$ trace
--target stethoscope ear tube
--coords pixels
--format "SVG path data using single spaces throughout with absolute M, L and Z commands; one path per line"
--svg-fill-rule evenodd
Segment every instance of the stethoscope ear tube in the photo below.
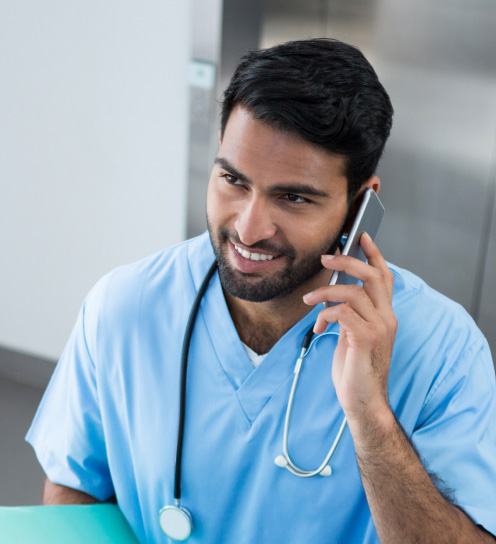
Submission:
M 182 455 L 183 449 L 185 421 L 187 372 L 189 350 L 193 331 L 201 302 L 210 281 L 217 268 L 217 261 L 214 260 L 204 279 L 196 296 L 190 313 L 184 337 L 182 349 L 180 375 L 179 404 L 179 416 L 176 454 L 175 473 L 174 496 L 177 502 L 181 497 Z

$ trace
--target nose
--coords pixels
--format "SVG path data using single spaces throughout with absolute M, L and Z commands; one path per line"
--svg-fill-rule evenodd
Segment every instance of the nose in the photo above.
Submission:
M 262 240 L 271 239 L 276 233 L 277 229 L 276 225 L 272 222 L 269 206 L 262 197 L 254 195 L 249 201 L 244 203 L 244 207 L 238 216 L 235 222 L 235 227 L 241 242 L 247 246 L 251 246 Z

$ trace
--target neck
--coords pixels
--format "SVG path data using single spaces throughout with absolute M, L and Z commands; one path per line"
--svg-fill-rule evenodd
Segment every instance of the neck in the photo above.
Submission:
M 264 302 L 251 302 L 237 298 L 224 291 L 226 302 L 230 313 L 241 340 L 258 354 L 267 353 L 284 334 L 294 325 L 313 309 L 303 302 L 303 296 L 313 290 L 328 283 L 332 273 L 328 270 L 323 270 L 313 278 L 286 295 Z

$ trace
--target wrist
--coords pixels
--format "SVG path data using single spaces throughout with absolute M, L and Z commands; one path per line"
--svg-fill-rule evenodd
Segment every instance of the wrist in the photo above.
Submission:
M 345 412 L 346 417 L 350 430 L 352 434 L 356 433 L 367 432 L 374 430 L 374 434 L 378 432 L 380 433 L 389 434 L 393 429 L 397 428 L 397 421 L 388 403 L 382 403 L 379 405 L 369 406 L 359 411 Z

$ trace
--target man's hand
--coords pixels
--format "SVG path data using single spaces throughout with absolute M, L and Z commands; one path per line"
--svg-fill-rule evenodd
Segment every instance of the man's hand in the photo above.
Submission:
M 44 484 L 42 499 L 42 505 L 58 505 L 81 504 L 92 504 L 100 502 L 90 495 L 77 490 L 53 483 L 47 478 Z
M 340 326 L 340 335 L 333 362 L 332 373 L 338 399 L 349 421 L 362 418 L 372 413 L 378 415 L 390 412 L 387 393 L 388 376 L 397 323 L 391 304 L 394 278 L 378 248 L 367 234 L 363 234 L 359 242 L 368 260 L 368 264 L 348 256 L 322 256 L 323 267 L 344 272 L 362 281 L 363 285 L 339 285 L 322 287 L 304 296 L 305 303 L 313 305 L 318 303 L 331 302 L 342 303 L 325 309 L 320 312 L 314 330 L 317 334 L 324 332 L 327 324 L 337 322 Z
M 384 544 L 427 542 L 446 543 L 476 543 L 494 542 L 494 537 L 478 526 L 461 510 L 447 501 L 434 486 L 407 437 L 396 420 L 389 404 L 387 391 L 389 371 L 397 324 L 392 307 L 393 277 L 377 247 L 368 235 L 364 234 L 359 242 L 368 260 L 368 264 L 347 256 L 323 256 L 322 263 L 327 268 L 344 272 L 362 281 L 363 285 L 339 285 L 322 287 L 304 296 L 305 303 L 313 305 L 324 302 L 342 303 L 320 311 L 314 330 L 317 334 L 324 332 L 328 323 L 340 323 L 340 334 L 333 361 L 332 373 L 337 396 L 346 416 L 353 439 L 362 481 L 379 539 Z

